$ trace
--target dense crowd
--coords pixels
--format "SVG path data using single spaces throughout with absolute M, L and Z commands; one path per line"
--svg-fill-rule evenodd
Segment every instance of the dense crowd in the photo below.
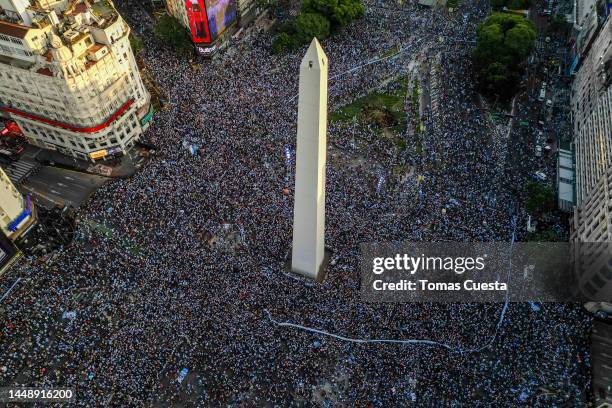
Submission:
M 506 183 L 508 131 L 491 123 L 471 81 L 470 51 L 476 25 L 487 13 L 486 1 L 464 2 L 454 15 L 422 8 L 411 2 L 379 1 L 368 3 L 366 16 L 322 43 L 330 62 L 330 111 L 376 88 L 389 78 L 433 71 L 438 72 L 438 110 L 424 109 L 424 131 L 406 135 L 407 148 L 401 149 L 366 122 L 330 122 L 327 175 L 326 242 L 332 254 L 327 278 L 321 283 L 305 281 L 286 272 L 292 234 L 292 194 L 297 108 L 297 77 L 302 51 L 281 57 L 270 54 L 270 33 L 253 33 L 198 70 L 146 35 L 143 60 L 168 99 L 166 108 L 157 113 L 145 140 L 158 147 L 156 156 L 132 178 L 110 181 L 79 212 L 79 231 L 73 243 L 46 258 L 25 262 L 0 280 L 0 295 L 20 276 L 22 280 L 0 305 L 0 384 L 75 387 L 78 406 L 344 406 L 349 407 L 444 406 L 584 406 L 589 399 L 588 317 L 577 304 L 511 304 L 498 328 L 502 304 L 368 304 L 359 299 L 359 243 L 379 241 L 509 241 L 515 226 L 524 224 L 523 206 Z M 356 344 L 273 324 L 266 311 L 275 318 L 355 338 L 429 339 L 450 345 L 455 350 L 421 345 Z M 402 50 L 396 56 L 371 63 L 393 47 Z M 411 169 L 406 178 L 396 177 L 396 168 Z M 461 352 L 489 344 L 480 353 Z M 181 369 L 189 369 L 184 379 L 177 381 Z M 226 230 L 236 231 L 228 243 Z

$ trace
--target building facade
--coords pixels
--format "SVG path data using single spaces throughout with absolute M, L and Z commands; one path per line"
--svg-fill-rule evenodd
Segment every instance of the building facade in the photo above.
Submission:
M 574 209 L 575 199 L 575 188 L 574 165 L 573 152 L 569 150 L 559 149 L 557 161 L 557 175 L 556 182 L 558 194 L 558 206 L 560 210 L 571 213 Z
M 599 179 L 612 163 L 612 86 L 612 23 L 612 19 L 608 19 L 601 28 L 577 70 L 572 87 L 571 104 L 574 128 L 574 142 L 576 166 L 576 203 L 580 206 Z
M 607 408 L 612 407 L 612 353 L 609 352 L 612 350 L 612 321 L 603 321 L 595 320 L 591 337 L 591 346 L 593 378 L 593 387 L 595 403 L 594 407 L 601 408 Z
M 190 25 L 187 13 L 187 9 L 184 0 L 166 0 L 166 7 L 168 14 L 175 17 L 185 28 L 190 29 Z
M 67 1 L 37 0 L 32 5 L 24 0 L 0 0 L 1 13 L 0 18 L 0 108 L 15 121 L 32 144 L 83 159 L 95 160 L 126 151 L 138 140 L 145 129 L 151 116 L 150 97 L 142 82 L 129 41 L 130 29 L 108 0 L 92 3 L 76 0 Z
M 34 206 L 27 196 L 25 199 L 15 187 L 4 171 L 0 167 L 0 232 L 12 241 L 15 241 L 23 235 L 35 222 L 36 216 Z
M 612 165 L 606 172 L 601 176 L 588 197 L 583 202 L 581 206 L 576 208 L 572 222 L 570 240 L 574 246 L 575 272 L 576 280 L 575 289 L 591 300 L 604 301 L 599 297 L 612 293 Z

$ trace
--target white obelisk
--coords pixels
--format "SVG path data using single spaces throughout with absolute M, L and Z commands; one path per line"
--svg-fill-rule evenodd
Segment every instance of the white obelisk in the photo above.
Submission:
M 325 211 L 325 182 L 328 83 L 328 60 L 319 42 L 314 37 L 300 65 L 296 165 L 296 176 L 293 231 L 293 241 L 291 267 L 292 271 L 314 279 L 318 277 L 324 257 Z

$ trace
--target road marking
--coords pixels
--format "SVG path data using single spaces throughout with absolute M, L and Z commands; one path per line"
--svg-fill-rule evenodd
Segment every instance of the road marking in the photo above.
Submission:
M 50 191 L 55 194 L 60 195 L 60 193 L 52 189 Z
M 56 184 L 61 187 L 68 187 L 64 184 L 59 182 Z
M 74 180 L 74 179 L 68 176 L 64 176 L 65 179 L 70 180 Z
M 31 192 L 37 196 L 42 198 L 62 207 L 66 204 L 62 202 L 60 202 L 50 197 L 39 191 L 34 189 L 30 186 L 22 185 L 24 189 L 25 189 Z

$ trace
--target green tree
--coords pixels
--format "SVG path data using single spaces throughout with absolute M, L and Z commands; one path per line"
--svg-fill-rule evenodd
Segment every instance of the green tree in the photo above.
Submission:
M 328 37 L 330 33 L 330 24 L 329 20 L 319 13 L 309 13 L 301 12 L 296 19 L 294 25 L 296 33 L 296 39 L 300 44 L 304 44 L 308 43 L 315 37 L 320 40 L 322 40 Z
M 132 34 L 130 34 L 129 38 L 130 44 L 132 51 L 135 56 L 139 54 L 142 50 L 142 41 L 137 37 Z
M 272 47 L 274 53 L 279 54 L 285 53 L 293 50 L 297 47 L 296 41 L 294 37 L 285 32 L 281 32 L 281 33 L 277 35 L 273 42 Z
M 517 25 L 505 33 L 504 45 L 508 48 L 508 50 L 517 56 L 519 60 L 525 59 L 531 50 L 535 40 L 535 31 L 523 25 Z
M 494 13 L 477 27 L 477 46 L 473 54 L 478 83 L 482 92 L 492 95 L 498 95 L 506 98 L 511 96 L 516 91 L 524 66 L 525 60 L 534 47 L 536 35 L 534 26 L 530 21 L 521 16 L 503 13 Z
M 189 33 L 179 22 L 175 17 L 165 14 L 164 14 L 155 25 L 154 30 L 155 35 L 178 53 L 183 55 L 187 55 L 193 52 L 193 47 L 191 37 Z
M 330 20 L 333 24 L 341 26 L 345 26 L 355 19 L 362 18 L 365 14 L 365 10 L 363 6 L 359 0 L 339 0 L 337 7 L 334 8 Z
M 334 28 L 340 26 L 345 26 L 353 20 L 364 16 L 365 10 L 360 0 L 305 0 L 302 4 L 302 12 L 309 13 L 319 13 L 328 19 Z
M 533 213 L 538 212 L 545 212 L 552 211 L 555 206 L 555 196 L 553 191 L 550 187 L 538 182 L 530 182 L 526 187 L 527 199 L 526 204 L 526 208 L 528 211 Z
M 565 16 L 566 15 L 559 14 L 555 14 L 549 26 L 549 30 L 564 34 L 570 29 L 571 25 L 567 20 Z

